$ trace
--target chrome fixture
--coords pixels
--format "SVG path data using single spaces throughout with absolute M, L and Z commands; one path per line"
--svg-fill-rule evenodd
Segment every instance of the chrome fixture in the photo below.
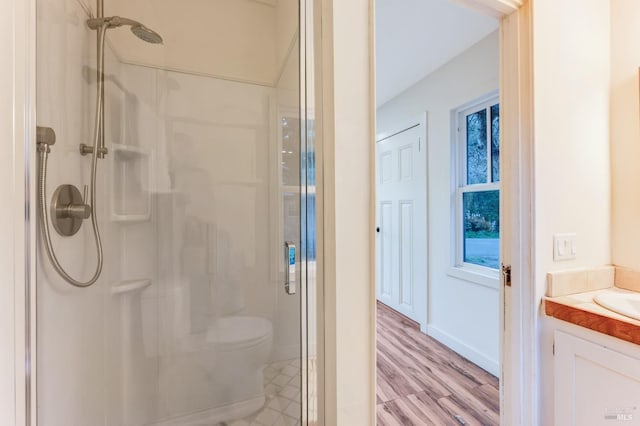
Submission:
M 36 133 L 37 149 L 40 154 L 40 170 L 38 182 L 39 204 L 39 215 L 41 226 L 41 230 L 47 254 L 55 270 L 69 283 L 78 287 L 87 287 L 96 282 L 102 271 L 103 259 L 103 253 L 99 230 L 95 212 L 95 198 L 97 159 L 97 154 L 93 155 L 91 174 L 91 188 L 89 198 L 89 204 L 87 204 L 87 187 L 85 186 L 84 197 L 80 196 L 79 190 L 71 185 L 62 185 L 56 191 L 52 201 L 51 209 L 53 226 L 61 235 L 68 236 L 73 235 L 78 232 L 84 219 L 91 218 L 97 254 L 97 265 L 93 277 L 87 281 L 79 281 L 70 276 L 61 265 L 53 248 L 50 232 L 46 190 L 48 156 L 51 151 L 51 146 L 55 144 L 55 132 L 50 128 L 38 127 Z M 98 138 L 96 137 L 94 147 L 97 147 Z
M 296 292 L 296 247 L 294 243 L 287 241 L 285 244 L 285 250 L 284 254 L 285 262 L 285 290 L 288 295 L 294 295 Z
M 104 157 L 108 152 L 105 146 L 104 127 L 104 50 L 106 30 L 123 26 L 130 26 L 133 33 L 142 40 L 150 43 L 159 44 L 163 41 L 161 36 L 137 21 L 116 16 L 103 18 L 103 0 L 97 0 L 97 17 L 89 19 L 87 23 L 89 28 L 97 30 L 97 84 L 96 115 L 92 147 L 81 143 L 79 152 L 83 155 L 92 154 L 90 182 L 90 186 L 84 185 L 84 196 L 74 185 L 62 185 L 55 191 L 51 206 L 51 220 L 56 231 L 62 236 L 71 236 L 77 233 L 85 219 L 91 219 L 97 255 L 97 265 L 93 275 L 88 281 L 79 281 L 70 276 L 64 269 L 57 258 L 53 247 L 50 233 L 46 189 L 48 156 L 56 140 L 54 129 L 45 127 L 36 127 L 37 150 L 40 154 L 40 171 L 38 183 L 39 197 L 39 215 L 47 254 L 55 270 L 70 284 L 77 287 L 87 287 L 95 283 L 101 274 L 103 265 L 103 250 L 96 215 L 96 192 L 97 160 Z
M 101 159 L 108 153 L 104 139 L 104 39 L 104 34 L 106 30 L 123 26 L 130 26 L 132 33 L 142 40 L 152 44 L 162 44 L 163 40 L 159 34 L 137 21 L 130 19 L 117 16 L 103 18 L 103 8 L 102 1 L 98 0 L 98 17 L 87 20 L 87 24 L 89 28 L 98 31 L 98 43 L 97 47 L 98 63 L 97 75 L 98 85 L 98 98 L 102 105 L 100 121 L 100 126 L 98 155 Z M 84 144 L 80 144 L 80 153 L 83 155 L 91 154 L 95 147 Z
M 162 44 L 163 40 L 159 34 L 137 21 L 117 16 L 113 16 L 114 17 L 88 19 L 87 23 L 89 28 L 94 30 L 99 29 L 102 25 L 106 23 L 108 29 L 124 26 L 131 26 L 131 32 L 143 41 L 154 44 Z
M 91 215 L 91 206 L 85 203 L 87 200 L 87 185 L 84 186 L 84 193 L 82 196 L 79 191 L 74 185 L 65 184 L 58 187 L 53 196 L 51 208 L 51 219 L 55 229 L 60 234 L 64 236 L 72 236 L 78 232 L 84 219 L 88 219 Z

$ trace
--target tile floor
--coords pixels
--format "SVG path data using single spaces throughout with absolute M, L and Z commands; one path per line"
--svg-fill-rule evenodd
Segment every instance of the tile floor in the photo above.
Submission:
M 264 367 L 266 401 L 262 410 L 244 419 L 224 424 L 226 426 L 297 426 L 301 424 L 301 396 L 300 359 L 275 362 Z

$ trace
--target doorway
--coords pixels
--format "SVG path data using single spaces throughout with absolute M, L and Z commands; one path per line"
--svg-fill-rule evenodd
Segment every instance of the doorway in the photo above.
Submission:
M 500 375 L 500 275 L 499 271 L 500 221 L 500 186 L 499 23 L 497 19 L 480 14 L 446 0 L 412 2 L 401 9 L 386 0 L 376 0 L 376 87 L 378 95 L 376 133 L 376 203 L 377 387 L 377 416 L 379 424 L 420 424 L 456 422 L 463 424 L 498 424 L 500 420 L 500 403 L 498 379 Z

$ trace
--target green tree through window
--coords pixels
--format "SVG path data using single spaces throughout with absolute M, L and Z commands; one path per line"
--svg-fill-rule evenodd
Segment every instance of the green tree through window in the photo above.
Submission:
M 460 153 L 459 163 L 463 171 L 459 173 L 460 177 L 457 188 L 457 218 L 456 222 L 458 239 L 457 246 L 457 265 L 470 264 L 498 270 L 499 260 L 500 213 L 499 211 L 500 197 L 500 135 L 499 104 L 495 98 L 458 112 L 459 153 Z

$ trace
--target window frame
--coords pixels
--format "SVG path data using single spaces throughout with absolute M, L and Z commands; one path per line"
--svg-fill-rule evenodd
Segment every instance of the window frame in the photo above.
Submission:
M 489 287 L 498 289 L 499 285 L 499 265 L 496 269 L 464 261 L 464 237 L 463 198 L 465 193 L 475 192 L 498 191 L 501 195 L 501 181 L 491 183 L 492 173 L 492 146 L 491 107 L 500 103 L 498 92 L 494 92 L 456 109 L 452 112 L 453 124 L 452 132 L 453 146 L 453 161 L 454 173 L 452 173 L 453 223 L 454 229 L 452 233 L 453 241 L 452 266 L 449 271 L 449 275 Z M 487 183 L 467 184 L 467 135 L 466 128 L 467 124 L 466 117 L 470 114 L 483 110 L 487 110 Z

